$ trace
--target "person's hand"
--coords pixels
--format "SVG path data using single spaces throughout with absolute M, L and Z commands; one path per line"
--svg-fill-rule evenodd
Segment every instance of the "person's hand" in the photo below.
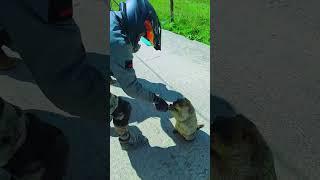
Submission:
M 157 110 L 159 111 L 166 112 L 168 109 L 168 105 L 165 100 L 164 100 L 158 96 L 156 95 L 154 95 L 154 97 L 153 101 Z

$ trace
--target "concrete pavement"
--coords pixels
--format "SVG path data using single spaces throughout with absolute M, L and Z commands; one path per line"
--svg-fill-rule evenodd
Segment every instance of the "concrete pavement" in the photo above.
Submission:
M 210 112 L 210 71 L 209 66 L 210 60 L 210 47 L 167 31 L 163 31 L 162 36 L 162 51 L 156 51 L 151 47 L 145 46 L 143 43 L 139 52 L 135 54 L 133 64 L 138 78 L 142 85 L 154 92 L 163 96 L 165 100 L 170 103 L 183 96 L 187 97 L 192 103 L 196 110 L 199 123 L 205 124 L 205 126 L 199 133 L 195 141 L 190 143 L 185 142 L 181 139 L 172 133 L 173 127 L 175 120 L 167 113 L 157 112 L 152 104 L 147 103 L 128 97 L 118 86 L 111 86 L 111 92 L 117 95 L 122 96 L 132 104 L 132 115 L 130 120 L 130 124 L 136 131 L 140 131 L 149 140 L 149 144 L 134 151 L 128 153 L 121 150 L 118 140 L 111 132 L 110 143 L 110 179 L 117 180 L 128 179 L 132 180 L 141 179 L 147 180 L 156 179 L 168 179 L 172 180 L 179 179 L 196 180 L 208 179 L 209 175 L 209 161 L 210 157 L 209 152 L 209 143 L 210 134 L 209 130 Z

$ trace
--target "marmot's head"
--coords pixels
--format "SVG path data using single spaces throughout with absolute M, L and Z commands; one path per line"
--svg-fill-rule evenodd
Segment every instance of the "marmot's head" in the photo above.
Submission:
M 169 109 L 170 111 L 177 120 L 181 119 L 185 119 L 191 115 L 195 112 L 195 110 L 190 101 L 186 98 L 182 98 L 175 101 L 171 106 L 170 104 Z

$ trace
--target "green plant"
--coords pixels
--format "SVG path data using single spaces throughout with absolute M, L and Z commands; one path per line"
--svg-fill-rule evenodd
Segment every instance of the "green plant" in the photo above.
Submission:
M 194 40 L 210 45 L 210 0 L 174 0 L 174 22 L 170 22 L 170 0 L 149 0 L 154 7 L 157 12 L 162 25 L 162 28 L 184 36 L 189 39 Z M 113 10 L 118 10 L 118 7 L 114 1 L 112 0 L 111 3 Z M 120 0 L 115 1 L 120 2 Z

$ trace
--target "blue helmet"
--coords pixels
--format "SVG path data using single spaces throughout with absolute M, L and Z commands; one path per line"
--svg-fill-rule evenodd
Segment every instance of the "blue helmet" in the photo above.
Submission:
M 144 37 L 150 41 L 153 45 L 156 50 L 161 50 L 161 25 L 157 15 L 153 7 L 148 0 L 127 0 L 126 2 L 122 2 L 119 7 L 125 22 L 125 29 L 129 39 L 133 46 L 137 46 L 140 39 L 140 35 L 144 32 Z

